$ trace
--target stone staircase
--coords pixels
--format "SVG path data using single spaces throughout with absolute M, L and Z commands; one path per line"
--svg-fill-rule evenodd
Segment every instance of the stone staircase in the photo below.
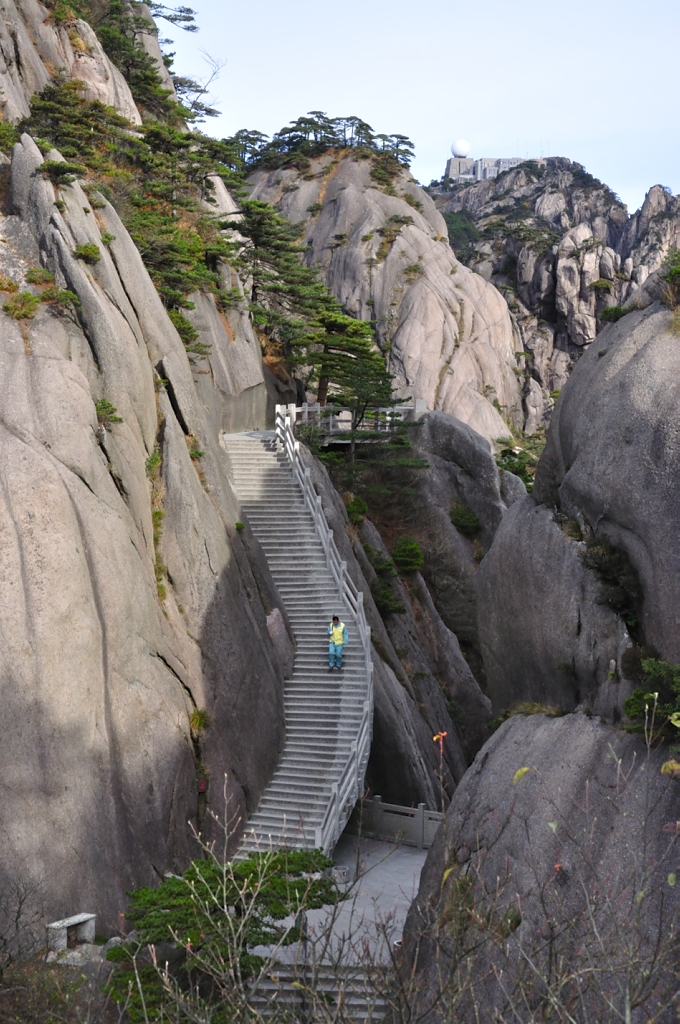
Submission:
M 375 969 L 368 976 L 363 967 L 339 967 L 328 965 L 311 965 L 307 967 L 300 964 L 281 963 L 272 965 L 267 975 L 259 981 L 249 1000 L 250 1008 L 265 1020 L 274 1016 L 278 1020 L 313 1022 L 317 1024 L 377 1024 L 384 1021 L 389 1007 L 385 994 L 385 974 Z
M 360 595 L 349 585 L 309 479 L 295 459 L 297 448 L 288 436 L 288 452 L 275 433 L 223 434 L 223 443 L 232 463 L 234 483 L 243 514 L 262 547 L 295 633 L 296 649 L 293 676 L 285 684 L 285 712 L 286 740 L 282 758 L 257 810 L 248 822 L 239 855 L 275 847 L 320 848 L 330 854 L 360 793 L 368 754 L 372 705 L 365 643 L 366 629 Z M 327 628 L 332 614 L 338 614 L 347 626 L 349 637 L 342 670 L 329 672 Z

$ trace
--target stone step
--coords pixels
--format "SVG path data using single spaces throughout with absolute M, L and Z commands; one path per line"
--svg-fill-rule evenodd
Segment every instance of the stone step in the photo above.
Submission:
M 355 637 L 356 623 L 330 570 L 310 509 L 284 452 L 278 448 L 274 434 L 225 435 L 222 440 L 230 459 L 241 512 L 259 541 L 289 617 L 297 643 L 293 673 L 284 690 L 286 738 L 282 759 L 245 831 L 239 854 L 280 845 L 311 848 L 316 842 L 315 828 L 323 821 L 332 786 L 345 762 L 361 726 L 368 684 L 363 649 L 357 644 L 345 653 L 343 671 L 327 671 L 327 627 L 331 614 L 340 614 Z

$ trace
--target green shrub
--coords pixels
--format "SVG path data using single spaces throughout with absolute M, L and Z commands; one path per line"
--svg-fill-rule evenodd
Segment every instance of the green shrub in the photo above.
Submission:
M 450 512 L 451 521 L 458 531 L 469 537 L 475 536 L 481 529 L 483 525 L 472 509 L 468 506 L 460 502 L 456 502 Z
M 369 544 L 364 544 L 364 550 L 371 565 L 377 574 L 389 577 L 397 576 L 392 559 L 383 556 Z
M 162 462 L 162 458 L 160 450 L 158 446 L 155 446 L 154 451 L 150 454 L 145 463 L 147 475 L 152 478 L 154 478 Z
M 636 634 L 639 624 L 639 609 L 642 599 L 642 590 L 637 574 L 626 553 L 622 549 L 616 548 L 605 536 L 590 541 L 581 555 L 584 565 L 595 574 L 600 582 L 600 603 L 608 606 L 621 617 L 632 635 Z
M 96 264 L 101 258 L 101 252 L 98 246 L 94 243 L 84 243 L 76 246 L 73 252 L 73 257 L 90 265 Z
M 397 598 L 388 580 L 384 579 L 377 579 L 371 585 L 371 592 L 377 608 L 381 615 L 394 614 L 400 614 L 406 611 L 405 605 Z
M 407 204 L 421 213 L 423 209 L 423 205 L 421 201 L 417 198 L 407 192 L 402 197 Z
M 599 317 L 602 322 L 616 322 L 629 311 L 618 305 L 617 305 L 607 307 L 601 312 Z
M 364 515 L 368 510 L 368 504 L 360 497 L 356 495 L 346 504 L 346 510 L 351 523 L 358 526 L 363 521 Z
M 19 285 L 12 279 L 4 275 L 0 274 L 0 291 L 12 293 L 16 293 L 19 289 Z
M 3 305 L 3 310 L 14 319 L 18 320 L 33 319 L 40 304 L 40 298 L 27 291 L 24 291 L 12 296 Z
M 54 304 L 62 308 L 70 307 L 75 309 L 80 308 L 81 304 L 76 294 L 72 291 L 59 289 L 57 285 L 52 285 L 44 290 L 40 297 L 42 302 Z
M 102 243 L 106 245 L 107 247 L 111 245 L 114 240 L 115 240 L 116 236 L 109 232 L 103 232 L 101 235 L 101 239 Z
M 200 460 L 204 456 L 205 452 L 195 445 L 190 448 L 189 452 L 191 460 Z
M 462 725 L 465 719 L 465 712 L 459 703 L 453 699 L 447 699 L 445 702 L 449 716 L 454 724 L 458 726 Z
M 423 276 L 424 271 L 422 265 L 418 262 L 405 266 L 404 274 L 408 282 L 411 283 Z
M 307 912 L 336 904 L 342 896 L 329 874 L 333 862 L 320 851 L 302 850 L 258 852 L 240 861 L 231 860 L 225 865 L 207 855 L 191 864 L 182 876 L 164 877 L 156 887 L 141 888 L 129 893 L 130 907 L 125 916 L 137 933 L 138 943 L 109 959 L 120 964 L 109 982 L 108 991 L 115 1001 L 125 1006 L 125 1019 L 135 1023 L 176 1019 L 171 1009 L 169 1016 L 163 1011 L 164 994 L 161 974 L 143 963 L 137 966 L 138 975 L 131 974 L 129 962 L 140 944 L 177 943 L 186 955 L 186 974 L 192 981 L 192 1007 L 201 1007 L 200 1019 L 221 1022 L 251 1019 L 251 1015 L 238 1012 L 226 1002 L 230 993 L 210 983 L 213 967 L 218 964 L 245 982 L 260 972 L 267 961 L 252 950 L 264 946 L 288 946 L 300 939 L 300 930 L 285 923 L 286 918 L 294 919 L 302 908 Z M 143 1002 L 134 980 L 137 976 L 144 995 Z
M 588 287 L 593 290 L 600 292 L 610 292 L 613 286 L 613 282 L 606 279 L 598 279 L 590 284 Z
M 168 309 L 168 316 L 177 330 L 180 337 L 188 353 L 189 352 L 204 356 L 209 354 L 211 350 L 211 346 L 198 341 L 199 333 L 192 323 L 177 309 Z
M 198 332 L 192 323 L 177 309 L 169 309 L 168 315 L 176 329 L 184 345 L 188 346 L 196 342 L 198 336 Z
M 74 21 L 76 19 L 76 15 L 72 7 L 63 0 L 57 0 L 52 10 L 52 17 L 57 24 Z
M 524 483 L 529 494 L 533 489 L 533 482 L 537 460 L 532 454 L 523 448 L 503 447 L 496 457 L 496 462 L 499 468 L 512 473 L 520 478 Z
M 384 167 L 380 166 L 373 166 L 370 172 L 370 176 L 373 180 L 376 183 L 380 186 L 388 189 L 392 189 L 392 177 Z
M 235 529 L 239 532 L 241 532 L 245 527 L 244 523 L 239 521 L 235 523 Z
M 680 298 L 680 249 L 676 248 L 672 248 L 667 255 L 662 266 L 662 277 L 666 284 L 668 293 L 667 302 L 672 306 L 676 304 Z
M 218 289 L 215 293 L 218 305 L 224 311 L 233 307 L 243 300 L 244 296 L 239 287 L 234 287 L 230 289 Z
M 409 216 L 392 215 L 387 219 L 382 227 L 377 231 L 381 236 L 381 241 L 375 256 L 378 263 L 385 260 L 402 227 L 413 224 L 413 218 Z
M 322 209 L 322 204 L 318 202 L 311 204 L 306 210 L 313 216 L 317 215 Z
M 629 698 L 624 703 L 624 711 L 633 723 L 628 730 L 640 732 L 644 730 L 646 708 L 648 719 L 654 707 L 655 728 L 662 730 L 662 734 L 674 740 L 680 727 L 680 666 L 654 658 L 642 659 L 642 666 L 644 687 L 635 689 Z
M 50 271 L 45 268 L 39 267 L 32 267 L 27 272 L 25 276 L 28 283 L 37 284 L 48 284 L 54 282 L 54 276 Z
M 65 161 L 45 161 L 40 165 L 39 170 L 44 176 L 49 178 L 54 184 L 61 185 L 71 183 L 77 178 L 84 177 L 86 173 L 86 168 L 81 164 Z
M 14 125 L 4 121 L 0 121 L 0 151 L 7 154 L 11 151 L 13 147 L 19 140 L 19 134 Z
M 116 407 L 105 399 L 98 399 L 95 403 L 97 418 L 100 423 L 119 423 L 123 422 L 122 417 L 118 416 Z
M 393 560 L 398 570 L 402 573 L 409 574 L 419 571 L 424 562 L 424 557 L 420 545 L 414 539 L 406 534 L 399 538 L 391 552 Z

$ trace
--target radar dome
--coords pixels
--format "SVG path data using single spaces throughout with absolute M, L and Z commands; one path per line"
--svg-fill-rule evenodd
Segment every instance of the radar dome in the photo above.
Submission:
M 458 139 L 452 144 L 451 149 L 452 155 L 457 158 L 466 158 L 470 150 L 470 144 L 464 139 Z

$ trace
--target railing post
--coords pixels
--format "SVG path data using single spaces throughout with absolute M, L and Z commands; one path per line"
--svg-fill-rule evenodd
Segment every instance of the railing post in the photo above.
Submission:
M 425 827 L 425 803 L 419 803 L 417 808 L 415 817 L 416 827 L 416 845 L 419 850 L 424 849 Z
M 332 847 L 334 847 L 339 838 L 340 809 L 337 783 L 333 783 L 331 787 L 331 797 L 335 804 L 333 817 L 332 840 Z
M 381 797 L 377 795 L 373 797 L 372 806 L 372 830 L 377 837 L 381 834 L 382 818 L 382 804 Z
M 351 753 L 353 758 L 355 782 L 355 799 L 358 799 L 360 794 L 359 789 L 360 785 L 359 776 L 359 763 L 357 747 L 357 743 L 353 742 L 351 745 Z
M 323 845 L 323 839 L 322 828 L 319 826 L 315 828 L 315 848 L 320 849 Z

